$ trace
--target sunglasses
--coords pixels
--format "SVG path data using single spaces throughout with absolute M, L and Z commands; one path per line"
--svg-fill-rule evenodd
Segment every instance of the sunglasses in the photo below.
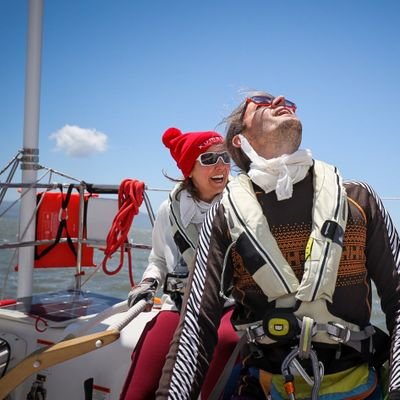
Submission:
M 246 98 L 244 107 L 243 108 L 240 119 L 243 120 L 243 118 L 247 109 L 247 107 L 249 103 L 253 103 L 257 105 L 259 107 L 271 107 L 272 103 L 275 98 L 275 97 L 267 95 L 256 95 L 258 96 L 254 96 L 247 98 Z M 284 103 L 284 107 L 285 107 L 295 112 L 297 108 L 296 104 L 293 102 L 285 99 Z
M 226 151 L 222 151 L 224 152 L 207 152 L 199 155 L 198 159 L 197 157 L 197 161 L 199 161 L 202 166 L 211 166 L 217 164 L 220 159 L 222 160 L 224 164 L 230 164 L 230 157 L 228 152 Z

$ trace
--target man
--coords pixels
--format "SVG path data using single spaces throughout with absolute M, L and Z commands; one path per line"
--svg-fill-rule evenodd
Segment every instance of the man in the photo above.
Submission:
M 193 274 L 184 302 L 184 310 L 163 371 L 157 398 L 196 399 L 216 342 L 216 333 L 226 296 L 231 296 L 236 300 L 232 322 L 243 339 L 241 375 L 233 398 L 276 399 L 290 398 L 381 399 L 383 382 L 381 366 L 390 355 L 389 399 L 400 399 L 400 320 L 399 237 L 381 201 L 373 190 L 365 183 L 351 182 L 343 184 L 341 176 L 335 167 L 313 159 L 310 150 L 301 150 L 302 125 L 295 113 L 296 105 L 282 96 L 275 97 L 265 92 L 256 92 L 247 98 L 229 117 L 226 141 L 233 160 L 242 171 L 228 184 L 221 202 L 211 209 L 203 226 Z M 384 333 L 371 325 L 371 279 L 376 284 L 390 337 L 390 342 Z

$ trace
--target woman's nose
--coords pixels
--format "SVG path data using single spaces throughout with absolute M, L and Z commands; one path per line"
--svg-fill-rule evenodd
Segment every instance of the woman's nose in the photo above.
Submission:
M 219 157 L 215 166 L 219 169 L 221 169 L 230 168 L 230 164 L 225 163 L 222 157 Z

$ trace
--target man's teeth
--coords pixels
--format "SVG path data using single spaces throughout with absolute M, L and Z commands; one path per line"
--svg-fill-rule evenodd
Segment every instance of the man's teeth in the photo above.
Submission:
M 211 177 L 211 179 L 216 179 L 214 180 L 223 179 L 223 175 L 218 175 Z

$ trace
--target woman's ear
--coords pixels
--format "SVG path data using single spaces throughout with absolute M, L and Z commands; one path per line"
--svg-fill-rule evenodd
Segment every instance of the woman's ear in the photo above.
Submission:
M 241 148 L 241 141 L 239 135 L 235 135 L 232 139 L 232 145 L 237 148 Z

